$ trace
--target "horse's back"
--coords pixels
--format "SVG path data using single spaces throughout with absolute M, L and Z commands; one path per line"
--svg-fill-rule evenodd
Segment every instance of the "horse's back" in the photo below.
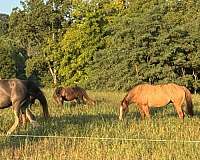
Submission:
M 0 98 L 1 96 L 0 103 L 0 108 L 4 108 L 8 107 L 12 105 L 12 101 L 13 102 L 17 100 L 21 100 L 25 98 L 27 91 L 25 84 L 20 80 L 18 79 L 4 79 L 0 80 Z
M 171 100 L 173 101 L 175 99 L 179 99 L 185 97 L 185 91 L 184 86 L 181 86 L 174 83 L 170 83 L 168 84 L 164 87 L 165 93 L 166 91 L 169 97 L 170 95 Z
M 154 107 L 166 105 L 170 100 L 167 94 L 163 89 L 162 85 L 157 85 L 143 84 L 145 85 L 140 85 L 136 91 L 138 92 L 135 95 L 136 100 L 138 104 L 141 104 L 151 106 L 156 106 Z M 163 98 L 160 98 L 161 97 Z
M 84 89 L 78 86 L 72 86 L 74 87 L 70 87 L 75 91 L 77 92 L 80 91 L 78 92 L 82 91 L 80 92 L 84 91 Z
M 182 97 L 184 94 L 182 87 L 173 83 L 168 83 L 170 84 L 153 85 L 149 84 L 141 84 L 136 86 L 129 91 L 128 95 L 128 99 L 132 99 L 132 101 L 140 105 L 145 105 L 157 107 L 163 106 L 167 104 L 171 101 L 172 101 L 177 97 Z
M 64 91 L 62 97 L 65 97 L 65 100 L 70 101 L 75 99 L 78 98 L 79 93 L 74 87 L 66 86 L 68 87 L 64 87 Z
M 26 90 L 26 86 L 22 80 L 18 79 L 4 79 L 0 80 L 0 91 L 10 95 L 10 94 L 14 94 L 16 91 L 16 94 L 24 94 L 25 90 Z
M 29 80 L 13 79 L 2 79 L 4 80 L 0 80 L 0 91 L 3 91 L 4 89 L 4 92 L 10 95 L 12 96 L 10 97 L 17 96 L 22 97 L 22 98 L 27 95 L 28 92 L 34 93 L 38 92 L 42 92 L 41 91 L 38 85 L 34 82 Z
M 67 94 L 73 95 L 76 91 L 74 88 L 75 87 L 65 87 L 65 90 Z
M 10 88 L 9 81 L 7 80 L 2 80 L 1 78 L 0 83 L 0 92 L 1 94 L 5 93 L 3 94 L 8 94 L 9 95 L 11 91 Z

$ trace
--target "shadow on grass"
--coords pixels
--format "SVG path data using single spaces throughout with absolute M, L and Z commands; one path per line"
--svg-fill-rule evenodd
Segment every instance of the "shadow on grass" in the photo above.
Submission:
M 194 113 L 194 117 L 196 117 L 200 118 L 200 111 L 196 111 L 195 109 Z
M 172 104 L 172 106 L 168 105 L 170 106 L 154 108 L 150 108 L 150 115 L 152 119 L 157 118 L 161 118 L 159 119 L 166 118 L 176 118 L 180 119 L 179 118 L 178 114 Z M 138 121 L 142 120 L 140 115 L 139 111 L 135 111 L 137 112 L 129 113 L 128 112 L 128 117 L 131 119 L 130 117 L 134 118 L 134 120 Z M 194 116 L 192 117 L 200 118 L 200 111 L 196 110 L 194 110 Z M 186 110 L 185 117 L 190 117 L 191 119 L 191 116 L 187 114 L 187 112 Z
M 37 120 L 41 126 L 36 128 L 31 127 L 31 123 L 28 123 L 27 128 L 25 131 L 20 131 L 20 125 L 18 130 L 19 131 L 14 134 L 19 134 L 41 136 L 63 135 L 67 136 L 71 135 L 65 132 L 67 131 L 68 133 L 68 127 L 70 128 L 69 130 L 74 129 L 70 132 L 76 132 L 77 135 L 86 136 L 90 135 L 90 131 L 88 128 L 90 124 L 97 126 L 107 125 L 108 128 L 111 124 L 115 123 L 117 124 L 121 122 L 118 119 L 118 114 L 100 114 L 92 115 L 86 114 L 76 115 L 66 114 L 59 117 L 52 117 L 50 118 L 46 121 L 44 121 L 43 117 L 37 117 Z M 27 143 L 27 141 L 30 143 L 35 143 L 43 139 L 44 138 L 38 138 L 16 137 L 6 137 L 6 138 L 0 141 L 0 148 L 2 149 L 6 149 L 19 148 L 23 146 Z M 162 107 L 160 108 L 151 108 L 150 113 L 152 118 L 159 117 L 178 117 L 177 113 L 172 108 Z M 130 125 L 131 121 L 135 121 L 139 123 L 141 121 L 142 121 L 139 111 L 135 111 L 133 112 L 129 112 L 124 119 L 123 125 L 125 126 L 125 127 Z M 200 117 L 200 113 L 199 111 L 195 111 L 195 116 L 196 116 Z
M 104 122 L 108 123 L 108 124 L 118 120 L 118 116 L 111 114 L 105 114 L 89 115 L 85 114 L 81 115 L 71 115 L 65 114 L 67 115 L 63 115 L 60 117 L 52 117 L 50 118 L 46 121 L 44 121 L 43 117 L 37 117 L 38 124 L 42 124 L 38 127 L 36 128 L 31 127 L 31 123 L 28 123 L 27 128 L 29 128 L 25 131 L 20 131 L 20 125 L 14 135 L 24 135 L 45 136 L 52 136 L 56 134 L 57 136 L 62 135 L 63 132 L 66 131 L 67 126 L 73 126 L 73 129 L 76 129 L 80 131 L 82 137 L 86 133 L 83 131 L 87 128 L 87 124 L 94 123 L 96 123 L 96 125 L 100 124 Z M 0 144 L 0 148 L 3 149 L 7 149 L 18 148 L 26 144 L 27 142 L 34 143 L 44 138 L 40 137 L 42 138 L 26 137 L 8 136 L 2 141 L 1 139 Z M 68 136 L 70 135 L 65 135 Z

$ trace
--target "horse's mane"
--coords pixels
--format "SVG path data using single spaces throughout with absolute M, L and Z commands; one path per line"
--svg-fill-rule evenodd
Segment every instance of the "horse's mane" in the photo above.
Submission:
M 28 89 L 37 89 L 38 90 L 39 89 L 40 91 L 39 86 L 40 88 L 39 84 L 38 84 L 31 80 L 20 80 L 23 81 L 25 83 L 26 83 Z
M 144 85 L 149 83 L 146 82 L 139 82 L 133 85 L 134 86 L 129 86 L 129 87 L 126 91 L 128 92 L 132 90 L 134 88 L 140 85 Z
M 171 84 L 173 84 L 180 85 L 174 82 L 172 82 L 160 83 L 150 84 L 146 82 L 140 82 L 136 84 L 131 88 L 130 86 L 127 91 L 129 91 L 138 86 L 142 85 L 146 85 L 159 86 L 163 86 Z

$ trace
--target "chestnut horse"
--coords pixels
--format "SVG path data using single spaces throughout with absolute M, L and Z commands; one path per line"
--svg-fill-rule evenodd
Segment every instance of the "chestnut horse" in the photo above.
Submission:
M 73 87 L 59 87 L 55 89 L 53 96 L 54 100 L 58 103 L 56 104 L 63 105 L 64 101 L 71 101 L 75 100 L 80 103 L 80 100 L 84 102 L 85 103 L 87 103 L 93 105 L 95 104 L 95 101 L 89 97 L 85 90 L 83 88 L 77 86 Z
M 7 134 L 11 134 L 16 128 L 18 126 L 20 119 L 21 114 L 22 116 L 23 123 L 25 123 L 25 118 L 27 117 L 30 121 L 32 124 L 36 124 L 35 117 L 32 113 L 29 108 L 35 101 L 35 99 L 38 99 L 41 104 L 43 109 L 43 113 L 45 118 L 49 117 L 49 114 L 47 101 L 43 93 L 39 88 L 34 82 L 28 80 L 12 79 L 7 79 L 3 80 L 0 80 L 0 109 L 9 108 L 7 107 L 12 107 L 13 110 L 15 115 L 15 121 L 12 127 L 8 130 Z
M 185 87 L 173 83 L 169 83 L 169 84 L 158 85 L 142 84 L 136 86 L 131 89 L 121 102 L 119 119 L 122 120 L 125 113 L 128 112 L 128 105 L 132 103 L 134 103 L 138 106 L 142 119 L 146 116 L 147 118 L 151 118 L 150 117 L 149 111 L 150 107 L 161 107 L 166 105 L 172 102 L 177 112 L 180 119 L 184 119 L 183 105 L 186 101 L 187 111 L 190 116 L 193 116 L 193 105 L 190 91 Z

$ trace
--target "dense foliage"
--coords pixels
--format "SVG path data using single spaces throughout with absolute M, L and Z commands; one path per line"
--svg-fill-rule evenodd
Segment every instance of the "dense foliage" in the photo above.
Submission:
M 7 32 L 8 34 L 8 25 L 9 27 L 8 23 L 9 19 L 8 21 L 9 16 L 5 14 L 1 14 L 0 12 L 0 36 L 2 36 L 6 34 Z
M 199 43 L 200 23 L 200 2 L 195 0 L 151 0 L 147 1 L 143 0 L 96 0 L 88 1 L 76 0 L 72 1 L 52 0 L 24 0 L 21 9 L 15 8 L 7 20 L 5 17 L 0 18 L 0 26 L 5 26 L 0 28 L 0 36 L 4 39 L 12 39 L 12 45 L 6 48 L 0 44 L 1 53 L 10 58 L 8 75 L 1 74 L 2 78 L 10 77 L 16 72 L 13 66 L 17 67 L 14 57 L 10 55 L 10 49 L 13 45 L 25 51 L 24 63 L 27 77 L 35 79 L 45 85 L 50 84 L 55 85 L 64 84 L 71 85 L 75 83 L 86 87 L 92 89 L 125 90 L 138 83 L 145 82 L 152 83 L 175 82 L 179 84 L 185 85 L 195 92 L 200 91 L 200 47 Z M 0 72 L 6 73 L 2 69 Z M 6 24 L 9 28 L 5 28 Z M 16 54 L 20 53 L 16 50 Z M 1 65 L 7 65 L 2 63 Z
M 18 77 L 16 78 L 24 79 L 26 78 L 25 71 L 25 62 L 27 58 L 26 54 L 23 48 L 20 47 L 15 44 L 14 43 L 14 42 L 8 39 L 4 38 L 0 38 L 0 76 L 1 79 L 8 78 L 13 78 Z

